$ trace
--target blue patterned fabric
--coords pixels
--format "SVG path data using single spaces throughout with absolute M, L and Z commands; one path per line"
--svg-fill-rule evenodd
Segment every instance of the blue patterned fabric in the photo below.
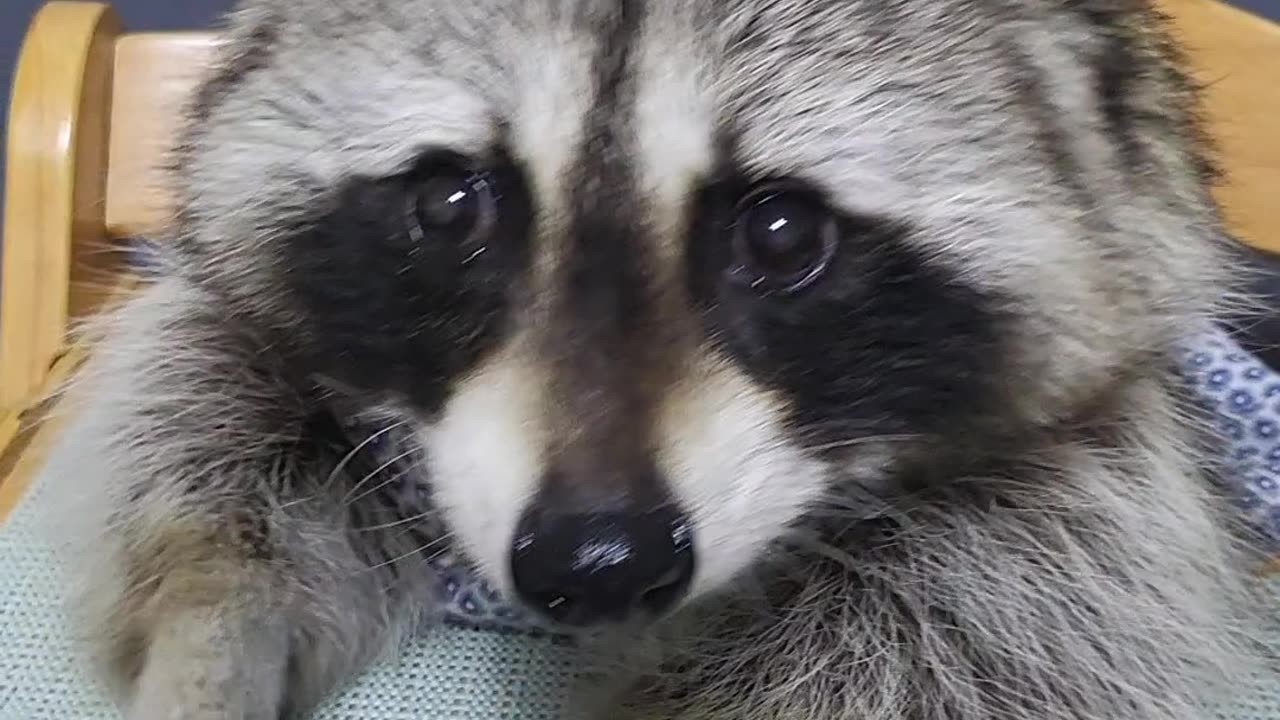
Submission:
M 1280 551 L 1280 374 L 1245 350 L 1223 331 L 1199 337 L 1190 342 L 1184 356 L 1185 377 L 1195 390 L 1202 403 L 1214 413 L 1218 428 L 1228 443 L 1228 478 L 1235 482 L 1242 510 L 1260 529 L 1274 551 Z

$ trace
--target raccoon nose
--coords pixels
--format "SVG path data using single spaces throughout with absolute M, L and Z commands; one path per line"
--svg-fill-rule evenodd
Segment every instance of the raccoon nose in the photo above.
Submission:
M 677 512 L 666 508 L 640 513 L 608 512 L 569 514 L 532 510 L 522 517 L 511 552 L 511 571 L 516 592 L 525 603 L 547 618 L 564 625 L 585 626 L 611 622 L 621 622 L 643 612 L 650 619 L 672 608 L 688 588 L 695 562 L 687 520 Z

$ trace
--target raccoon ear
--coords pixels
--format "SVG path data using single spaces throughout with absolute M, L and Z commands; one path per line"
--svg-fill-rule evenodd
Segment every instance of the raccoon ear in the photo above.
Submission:
M 225 26 L 219 33 L 219 42 L 215 44 L 214 55 L 210 62 L 211 74 L 197 86 L 186 110 L 189 119 L 184 146 L 194 140 L 194 135 L 203 129 L 203 122 L 226 95 L 247 77 L 265 66 L 273 55 L 283 20 L 275 8 L 267 7 L 265 3 L 245 3 L 226 15 Z

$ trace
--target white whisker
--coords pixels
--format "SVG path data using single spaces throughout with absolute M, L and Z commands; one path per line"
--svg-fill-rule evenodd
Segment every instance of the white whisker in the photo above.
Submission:
M 374 525 L 355 528 L 352 529 L 356 532 L 364 532 L 388 529 L 427 518 L 436 513 L 436 510 L 432 509 L 421 513 L 391 521 Z
M 409 551 L 372 566 L 365 568 L 365 571 L 372 571 L 399 562 L 399 561 L 421 553 L 451 538 L 453 534 L 449 533 L 430 541 Z M 438 553 L 426 559 L 427 562 L 438 555 Z
M 346 506 L 361 499 L 395 481 L 407 473 L 407 469 L 394 474 L 380 483 L 353 497 L 354 493 L 365 483 L 396 463 L 415 453 L 416 449 L 412 448 L 390 458 L 369 472 L 349 489 L 339 501 L 342 506 Z
M 404 425 L 406 421 L 400 420 L 373 433 L 354 447 L 341 459 L 330 473 L 322 487 L 329 487 L 332 483 L 345 468 L 354 457 L 358 453 L 371 443 L 386 434 Z

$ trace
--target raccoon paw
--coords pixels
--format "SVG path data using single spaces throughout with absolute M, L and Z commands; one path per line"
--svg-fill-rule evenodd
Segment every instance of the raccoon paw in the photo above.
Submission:
M 273 628 L 271 623 L 244 623 L 219 611 L 190 611 L 178 619 L 155 628 L 145 652 L 145 663 L 134 684 L 126 717 L 130 720 L 281 720 L 290 704 L 287 685 L 288 641 L 282 622 Z

